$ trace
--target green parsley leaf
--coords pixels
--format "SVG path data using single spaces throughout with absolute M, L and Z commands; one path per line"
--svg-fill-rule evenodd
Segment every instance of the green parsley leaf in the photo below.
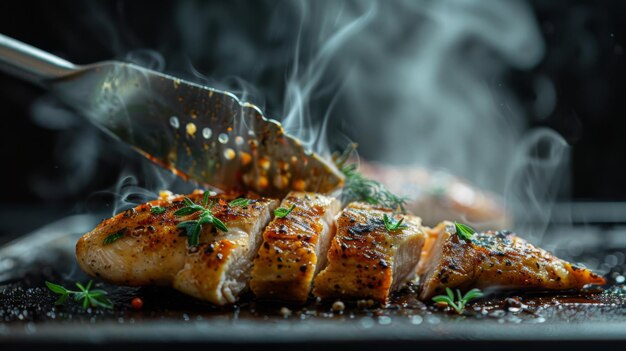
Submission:
M 408 227 L 407 225 L 403 223 L 404 218 L 399 219 L 401 220 L 396 221 L 393 217 L 394 216 L 389 216 L 385 213 L 383 217 L 383 222 L 384 224 L 386 229 L 391 232 L 399 230 Z
M 467 303 L 472 300 L 485 296 L 479 289 L 472 289 L 462 296 L 460 289 L 456 289 L 457 296 L 455 302 L 455 296 L 453 292 L 450 288 L 446 288 L 446 295 L 439 295 L 432 298 L 433 301 L 439 303 L 444 303 L 453 308 L 458 314 L 462 314 L 464 310 Z
M 467 240 L 471 239 L 471 238 L 476 232 L 473 228 L 467 225 L 461 223 L 455 222 L 456 234 L 463 239 Z
M 161 214 L 167 211 L 166 210 L 164 207 L 159 206 L 155 206 L 151 208 L 150 211 L 153 214 Z
M 78 281 L 76 284 L 80 291 L 74 291 L 67 289 L 63 286 L 46 281 L 45 283 L 49 290 L 61 296 L 55 302 L 56 306 L 65 303 L 69 296 L 73 295 L 75 301 L 80 302 L 84 309 L 91 307 L 113 308 L 113 303 L 106 297 L 107 293 L 103 290 L 98 289 L 94 290 L 90 290 L 93 284 L 91 279 L 87 285 L 88 286 L 84 286 Z
M 106 245 L 110 244 L 121 238 L 125 235 L 125 231 L 123 230 L 121 230 L 117 232 L 109 235 L 104 239 L 103 243 Z
M 239 199 L 232 200 L 229 204 L 230 207 L 237 207 L 235 206 L 243 207 L 248 206 L 251 202 L 251 200 L 244 198 L 237 198 Z
M 274 210 L 274 215 L 279 218 L 283 218 L 285 217 L 294 210 L 295 206 L 295 204 L 292 204 L 289 209 L 283 208 L 278 208 Z

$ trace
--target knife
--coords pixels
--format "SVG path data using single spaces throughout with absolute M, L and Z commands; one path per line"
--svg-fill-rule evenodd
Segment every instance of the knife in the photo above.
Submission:
M 185 179 L 225 191 L 251 191 L 268 196 L 282 196 L 291 190 L 311 191 L 329 193 L 343 185 L 344 177 L 333 163 L 308 150 L 298 139 L 285 133 L 279 122 L 266 118 L 256 106 L 241 101 L 231 93 L 197 84 L 132 64 L 118 61 L 108 61 L 85 65 L 77 65 L 21 42 L 0 34 L 0 70 L 39 85 L 50 91 L 62 102 L 115 138 L 127 143 L 145 157 Z

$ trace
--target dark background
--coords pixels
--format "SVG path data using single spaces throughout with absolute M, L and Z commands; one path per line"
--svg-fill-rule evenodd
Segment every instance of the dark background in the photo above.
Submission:
M 546 43 L 546 53 L 541 63 L 530 71 L 510 71 L 506 76 L 530 116 L 532 103 L 535 99 L 529 77 L 540 74 L 549 78 L 555 86 L 557 101 L 556 109 L 545 119 L 528 121 L 531 126 L 548 126 L 558 131 L 572 146 L 571 173 L 571 195 L 574 200 L 626 201 L 626 138 L 622 137 L 626 126 L 625 70 L 626 6 L 623 1 L 531 1 Z M 69 1 L 11 1 L 0 3 L 0 32 L 78 63 L 86 63 L 115 58 L 125 59 L 124 54 L 137 49 L 149 48 L 164 54 L 167 72 L 188 73 L 188 62 L 200 71 L 220 76 L 237 75 L 254 82 L 267 98 L 265 102 L 270 111 L 279 105 L 284 86 L 285 66 L 289 58 L 279 61 L 260 75 L 250 71 L 229 71 L 229 65 L 210 55 L 183 51 L 185 44 L 172 16 L 176 2 L 150 1 L 99 1 L 95 2 Z M 87 125 L 77 121 L 72 128 L 45 128 L 30 119 L 33 103 L 42 97 L 43 90 L 7 76 L 0 75 L 0 103 L 3 121 L 2 142 L 4 187 L 0 201 L 3 208 L 44 204 L 52 208 L 65 208 L 84 199 L 85 194 L 113 187 L 121 170 L 140 162 L 139 158 Z M 215 6 L 235 20 L 241 34 L 254 37 L 256 28 L 263 25 L 268 5 L 254 2 L 229 2 Z M 76 133 L 84 133 L 85 138 L 106 147 L 104 152 L 93 155 L 90 164 L 62 162 L 67 145 Z M 71 176 L 94 163 L 96 170 L 85 180 Z M 268 51 L 283 44 L 279 41 L 266 44 Z M 235 15 L 242 12 L 254 14 L 243 19 Z

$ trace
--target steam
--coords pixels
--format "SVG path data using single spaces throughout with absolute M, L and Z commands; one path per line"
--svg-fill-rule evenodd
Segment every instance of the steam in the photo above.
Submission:
M 148 67 L 236 93 L 241 99 L 259 105 L 268 116 L 281 120 L 288 132 L 302 139 L 309 148 L 324 154 L 349 139 L 358 143 L 363 159 L 382 161 L 391 164 L 416 165 L 452 173 L 503 196 L 519 230 L 529 230 L 535 238 L 540 238 L 550 218 L 550 207 L 567 181 L 568 146 L 559 135 L 550 130 L 527 130 L 529 117 L 544 118 L 552 112 L 556 95 L 550 81 L 539 78 L 536 85 L 538 98 L 532 109 L 534 116 L 526 116 L 506 81 L 506 73 L 511 69 L 528 70 L 540 61 L 544 53 L 544 44 L 532 12 L 526 3 L 519 1 L 466 1 L 441 0 L 435 1 L 290 1 L 255 3 L 243 8 L 229 3 L 181 2 L 174 11 L 176 32 L 162 41 L 180 43 L 181 53 L 163 52 L 167 59 L 153 51 L 142 50 L 127 54 L 126 58 Z M 155 196 L 158 189 L 188 186 L 169 178 L 159 169 L 144 162 L 146 169 L 139 177 L 132 169 L 122 175 L 116 189 L 112 190 L 116 197 L 114 210 L 118 211 Z M 76 178 L 87 179 L 96 172 L 97 153 L 103 150 L 102 143 L 75 139 L 93 151 L 76 153 L 77 160 L 91 156 L 91 163 L 74 161 L 82 171 L 75 173 Z M 43 124 L 53 125 L 50 108 L 34 108 L 35 118 Z M 117 37 L 108 39 L 119 58 L 124 41 Z M 106 36 L 120 36 L 113 30 L 107 30 Z M 74 191 L 79 192 L 82 184 L 77 180 Z

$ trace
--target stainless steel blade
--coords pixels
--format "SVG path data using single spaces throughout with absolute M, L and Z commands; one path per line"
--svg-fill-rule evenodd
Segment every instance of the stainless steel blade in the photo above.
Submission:
M 256 106 L 240 102 L 233 94 L 195 84 L 131 64 L 116 62 L 108 62 L 88 67 L 81 72 L 52 81 L 50 87 L 64 102 L 76 109 L 99 127 L 136 148 L 144 156 L 182 176 L 220 189 L 241 191 L 250 190 L 266 195 L 283 195 L 291 189 L 324 192 L 330 192 L 342 184 L 342 176 L 333 165 L 313 153 L 307 151 L 300 141 L 286 134 L 280 123 L 265 118 Z
M 286 134 L 279 123 L 265 118 L 257 107 L 240 101 L 233 94 L 199 85 L 131 64 L 112 61 L 83 66 L 79 66 L 0 34 L 0 68 L 8 72 L 48 88 L 67 104 L 106 132 L 131 145 L 144 156 L 183 177 L 226 191 L 242 191 L 251 190 L 264 195 L 280 196 L 292 189 L 322 192 L 331 192 L 343 184 L 343 175 L 334 166 L 314 153 L 307 151 L 299 140 Z

